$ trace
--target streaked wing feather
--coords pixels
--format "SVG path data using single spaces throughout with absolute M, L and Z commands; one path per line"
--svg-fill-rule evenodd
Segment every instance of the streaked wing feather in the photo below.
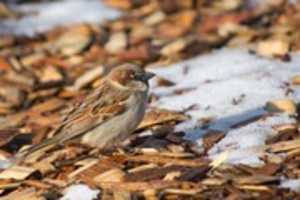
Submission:
M 92 129 L 97 126 L 101 125 L 104 121 L 121 114 L 126 110 L 126 101 L 129 97 L 129 93 L 125 91 L 121 91 L 113 87 L 109 84 L 103 84 L 102 86 L 92 93 L 86 97 L 81 105 L 77 108 L 76 108 L 67 115 L 61 125 L 57 130 L 57 134 L 53 137 L 57 137 L 61 143 L 68 140 L 78 137 L 82 134 Z

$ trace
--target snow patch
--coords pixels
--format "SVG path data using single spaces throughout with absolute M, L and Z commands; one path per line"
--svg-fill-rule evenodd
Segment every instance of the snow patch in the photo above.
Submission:
M 121 14 L 119 12 L 111 8 L 109 8 L 103 5 L 100 0 L 62 0 L 64 1 L 59 1 L 39 3 L 28 3 L 20 5 L 12 5 L 13 9 L 14 9 L 23 13 L 30 13 L 20 19 L 12 19 L 0 21 L 0 34 L 8 34 L 13 33 L 17 35 L 23 35 L 23 34 L 31 36 L 39 32 L 47 31 L 54 27 L 61 25 L 69 25 L 77 23 L 85 22 L 90 23 L 98 23 L 102 22 L 107 19 L 112 19 L 117 17 Z
M 73 185 L 69 187 L 64 191 L 64 196 L 59 200 L 92 200 L 97 199 L 97 197 L 100 191 L 98 190 L 94 190 L 90 189 L 87 185 L 81 184 L 77 184 L 79 185 Z
M 192 140 L 201 140 L 201 137 L 209 130 L 218 130 L 227 132 L 226 137 L 213 147 L 209 153 L 210 156 L 215 157 L 220 151 L 230 150 L 229 162 L 234 163 L 261 164 L 258 157 L 262 151 L 260 147 L 265 144 L 265 140 L 273 134 L 272 126 L 283 123 L 293 123 L 295 119 L 284 114 L 280 115 L 269 116 L 264 120 L 251 120 L 262 116 L 266 114 L 264 107 L 267 102 L 274 99 L 289 98 L 299 101 L 300 92 L 299 88 L 293 88 L 295 93 L 288 93 L 287 83 L 293 75 L 300 74 L 300 69 L 298 66 L 300 62 L 300 57 L 293 54 L 291 62 L 283 62 L 278 60 L 262 58 L 251 54 L 246 49 L 223 49 L 214 52 L 208 55 L 199 56 L 167 67 L 155 68 L 149 69 L 159 76 L 173 81 L 177 85 L 170 87 L 160 87 L 156 85 L 154 79 L 151 90 L 153 94 L 159 97 L 158 101 L 153 103 L 154 106 L 175 110 L 183 110 L 194 105 L 195 109 L 190 110 L 188 114 L 192 116 L 191 120 L 178 125 L 175 130 L 186 132 L 186 137 Z M 248 120 L 251 121 L 239 128 L 232 128 Z M 212 120 L 208 126 L 202 122 L 208 119 Z M 186 91 L 181 94 L 174 94 L 177 90 Z
M 286 188 L 296 192 L 300 192 L 300 179 L 289 179 L 285 180 L 282 180 L 280 186 L 282 188 Z
M 276 116 L 270 117 L 265 120 L 252 123 L 248 125 L 241 128 L 230 130 L 224 138 L 212 148 L 210 149 L 209 154 L 212 159 L 216 158 L 219 154 L 225 151 L 230 151 L 229 157 L 227 161 L 234 164 L 242 163 L 243 164 L 249 164 L 256 165 L 263 164 L 263 162 L 259 160 L 258 156 L 263 155 L 265 142 L 267 138 L 271 136 L 277 134 L 273 131 L 272 126 L 288 123 L 292 123 L 296 121 L 290 118 L 286 115 L 278 115 Z

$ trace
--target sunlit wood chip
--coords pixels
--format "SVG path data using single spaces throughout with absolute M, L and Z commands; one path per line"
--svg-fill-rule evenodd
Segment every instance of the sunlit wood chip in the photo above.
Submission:
M 102 182 L 122 182 L 122 181 L 124 178 L 125 174 L 126 173 L 119 169 L 112 169 L 110 170 L 96 176 L 95 178 L 94 176 L 94 181 L 99 183 Z
M 279 142 L 274 144 L 272 144 L 268 147 L 270 147 L 270 151 L 273 152 L 282 152 L 291 150 L 295 149 L 300 148 L 300 139 L 298 139 L 300 138 L 288 141 Z
M 146 25 L 150 25 L 149 26 L 157 24 L 164 20 L 166 17 L 166 15 L 161 11 L 157 11 L 146 18 L 145 17 L 144 22 Z
M 225 11 L 230 11 L 234 10 L 238 8 L 242 5 L 243 1 L 241 0 L 220 0 L 222 1 L 217 1 L 213 2 L 213 6 L 217 9 L 219 9 Z
M 173 194 L 189 195 L 196 195 L 198 193 L 202 191 L 202 189 L 166 189 L 165 188 L 164 193 Z
M 47 66 L 43 71 L 40 79 L 42 82 L 59 81 L 63 80 L 63 76 L 61 72 L 56 68 L 52 66 Z
M 98 66 L 91 69 L 86 72 L 81 76 L 77 79 L 76 80 L 73 86 L 68 88 L 68 89 L 73 90 L 78 90 L 86 86 L 90 83 L 98 78 L 100 78 L 104 73 L 105 72 L 104 67 L 100 66 Z
M 271 189 L 269 187 L 261 185 L 243 185 L 241 186 L 236 186 L 240 189 L 246 190 L 257 191 L 271 191 Z
M 45 198 L 41 196 L 41 195 L 36 189 L 32 188 L 26 188 L 22 190 L 16 190 L 3 197 L 0 198 L 0 200 L 21 200 L 19 199 L 26 200 L 45 200 Z
M 163 180 L 170 181 L 174 180 L 182 175 L 183 174 L 179 171 L 175 171 L 171 172 L 167 174 L 166 175 Z
M 158 200 L 157 194 L 157 190 L 153 189 L 148 189 L 143 192 L 145 199 L 146 200 Z
M 125 49 L 127 45 L 127 37 L 125 33 L 123 32 L 116 32 L 118 33 L 113 33 L 110 37 L 108 42 L 105 45 L 105 50 L 110 53 L 113 54 L 117 53 Z
M 296 75 L 291 78 L 291 83 L 294 85 L 300 85 L 300 75 Z
M 72 178 L 76 176 L 87 169 L 97 164 L 99 161 L 98 159 L 94 159 L 90 160 L 81 167 L 74 171 L 68 175 L 68 178 Z
M 234 183 L 236 183 L 240 185 L 255 185 L 262 184 L 266 183 L 275 182 L 279 180 L 279 178 L 274 176 L 257 175 L 252 175 L 254 176 L 238 177 L 237 177 L 233 179 Z
M 0 88 L 0 97 L 8 103 L 9 105 L 14 106 L 18 106 L 22 104 L 24 100 L 25 96 L 24 92 L 19 89 L 20 88 L 7 86 L 2 85 Z
M 14 183 L 9 182 L 7 183 L 1 183 L 0 186 L 0 190 L 14 189 L 19 187 L 21 184 L 21 182 L 12 182 Z M 0 198 L 0 200 L 2 200 L 2 198 Z
M 124 9 L 126 10 L 130 8 L 131 6 L 131 1 L 129 0 L 104 0 L 105 4 L 107 4 L 109 6 L 114 7 L 120 9 Z
M 0 19 L 3 18 L 12 18 L 17 17 L 18 14 L 8 7 L 7 7 L 5 3 L 0 2 Z
M 269 39 L 271 40 L 262 41 L 258 43 L 256 50 L 256 52 L 258 55 L 270 57 L 275 56 L 281 56 L 287 54 L 289 51 L 290 46 L 288 42 L 286 41 L 274 39 Z
M 289 99 L 278 99 L 280 100 L 275 100 L 267 102 L 266 106 L 265 107 L 267 111 L 272 112 L 284 112 L 290 114 L 295 114 L 297 112 L 297 108 L 296 104 L 293 100 Z
M 21 58 L 21 63 L 25 66 L 31 66 L 31 65 L 40 61 L 46 57 L 47 56 L 43 53 L 39 52 L 38 53 L 34 53 Z
M 225 163 L 229 156 L 229 151 L 224 151 L 226 152 L 222 152 L 218 157 L 217 155 L 217 158 L 210 163 L 210 166 L 214 168 L 216 168 L 223 164 L 224 163 Z
M 297 125 L 295 124 L 288 123 L 290 124 L 282 124 L 273 126 L 272 128 L 276 131 L 280 133 L 284 133 L 294 131 L 298 130 L 297 129 Z
M 186 39 L 181 38 L 181 39 L 176 40 L 167 45 L 162 48 L 161 53 L 162 55 L 167 56 L 171 56 L 171 55 L 176 53 L 179 52 L 185 48 L 188 42 Z
M 15 42 L 15 37 L 12 36 L 14 35 L 2 35 L 0 38 L 0 48 L 1 48 L 13 45 Z
M 0 179 L 8 179 L 23 180 L 30 176 L 32 174 L 36 171 L 36 169 L 27 167 L 19 166 L 15 165 L 7 169 L 0 173 Z
M 50 99 L 44 102 L 37 104 L 31 108 L 32 111 L 40 113 L 49 112 L 54 111 L 52 110 L 56 110 L 63 107 L 65 104 L 66 103 L 62 100 L 57 98 L 54 98 Z
M 159 109 L 155 108 L 157 109 L 153 109 L 147 112 L 143 120 L 139 126 L 138 129 L 142 129 L 150 127 L 156 125 L 166 123 L 171 121 L 178 122 L 183 121 L 189 119 L 187 118 L 189 117 L 184 114 L 176 111 L 172 111 L 164 109 Z
M 203 185 L 212 186 L 219 186 L 223 185 L 226 181 L 226 180 L 219 178 L 209 178 L 205 179 L 201 182 Z
M 41 162 L 37 162 L 33 163 L 32 167 L 37 170 L 42 174 L 44 175 L 55 170 L 56 169 L 55 166 L 50 163 L 51 162 L 39 161 Z
M 113 191 L 113 194 L 114 200 L 132 200 L 131 193 L 127 191 L 121 190 L 117 191 Z
M 87 48 L 90 44 L 91 43 L 93 38 L 93 34 L 89 26 L 85 25 L 80 25 L 78 26 L 74 26 L 72 27 L 63 34 L 55 41 L 54 46 L 59 52 L 66 56 L 70 56 L 81 52 Z
M 149 169 L 152 169 L 158 167 L 158 165 L 154 164 L 150 163 L 152 164 L 147 164 L 136 167 L 129 170 L 128 169 L 128 173 L 133 173 Z

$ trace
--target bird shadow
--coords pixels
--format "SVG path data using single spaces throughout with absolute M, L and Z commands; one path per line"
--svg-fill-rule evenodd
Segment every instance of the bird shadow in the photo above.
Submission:
M 185 138 L 189 140 L 194 141 L 201 138 L 208 133 L 212 131 L 220 131 L 225 133 L 226 134 L 230 129 L 237 128 L 241 127 L 256 121 L 261 118 L 268 115 L 268 114 L 264 109 L 263 107 L 259 107 L 251 109 L 250 109 L 240 113 L 220 118 L 218 118 L 212 121 L 207 125 L 189 129 L 183 130 L 185 133 Z

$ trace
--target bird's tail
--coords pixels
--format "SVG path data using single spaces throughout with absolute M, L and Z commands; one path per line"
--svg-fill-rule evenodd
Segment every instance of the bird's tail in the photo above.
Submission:
M 18 164 L 30 159 L 39 153 L 44 152 L 51 149 L 52 148 L 56 146 L 57 141 L 54 136 L 54 138 L 51 138 L 47 139 L 40 143 L 32 146 L 26 149 L 22 150 L 15 155 L 14 159 L 14 163 L 16 163 Z

